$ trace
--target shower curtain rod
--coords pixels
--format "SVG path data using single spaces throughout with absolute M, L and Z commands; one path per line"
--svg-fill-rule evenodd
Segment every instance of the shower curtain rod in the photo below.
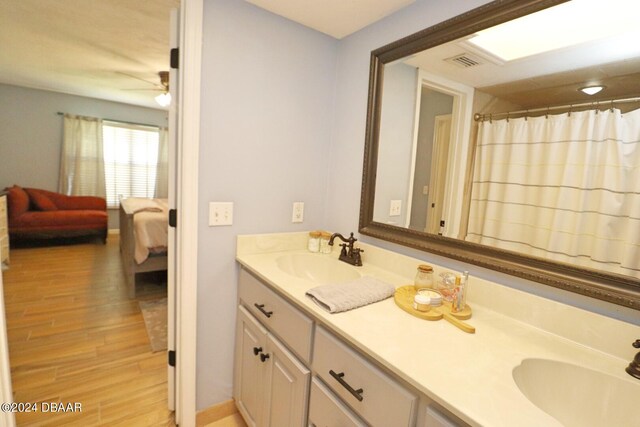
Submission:
M 113 119 L 101 118 L 100 120 L 112 122 L 117 122 L 125 124 L 142 126 L 156 128 L 161 129 L 162 127 L 157 125 L 141 123 Z M 62 116 L 69 113 L 58 112 L 55 114 Z
M 474 114 L 474 121 L 481 121 L 495 119 L 497 115 L 499 117 L 506 116 L 507 120 L 512 115 L 529 114 L 527 113 L 546 111 L 547 113 L 553 110 L 569 109 L 569 114 L 571 113 L 571 109 L 575 107 L 581 107 L 590 106 L 596 108 L 609 104 L 613 108 L 613 103 L 619 103 L 636 102 L 640 101 L 640 97 L 632 97 L 634 98 L 615 99 L 580 103 L 546 107 L 499 113 L 492 113 L 482 114 L 478 113 Z

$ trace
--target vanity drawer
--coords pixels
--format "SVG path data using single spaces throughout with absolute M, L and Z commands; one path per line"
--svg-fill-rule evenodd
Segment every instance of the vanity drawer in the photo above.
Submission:
M 292 305 L 286 301 L 245 270 L 241 268 L 239 280 L 239 297 L 243 305 L 273 333 L 278 336 L 301 360 L 309 363 L 311 355 L 311 346 L 313 330 L 313 321 Z
M 311 385 L 308 422 L 310 426 L 319 427 L 366 427 L 366 424 L 360 420 L 358 416 L 341 402 L 317 377 L 313 377 Z
M 365 421 L 374 426 L 414 426 L 416 409 L 418 404 L 417 397 L 369 362 L 342 343 L 321 327 L 317 327 L 315 334 L 313 365 L 313 369 L 336 394 L 359 414 Z

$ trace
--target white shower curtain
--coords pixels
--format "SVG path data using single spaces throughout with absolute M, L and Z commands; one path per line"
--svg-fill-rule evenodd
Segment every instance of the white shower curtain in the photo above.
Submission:
M 103 152 L 102 123 L 101 119 L 64 114 L 63 144 L 60 169 L 59 184 L 59 191 L 64 194 L 71 195 L 88 195 L 105 197 L 106 191 Z
M 617 109 L 604 111 L 588 111 L 542 117 L 487 121 L 480 123 L 476 153 L 467 240 L 562 262 L 640 277 L 640 109 L 623 114 Z

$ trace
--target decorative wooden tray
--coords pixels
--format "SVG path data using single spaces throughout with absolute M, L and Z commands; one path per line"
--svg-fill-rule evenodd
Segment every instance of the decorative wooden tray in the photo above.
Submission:
M 451 311 L 451 303 L 444 301 L 442 305 L 438 307 L 433 307 L 428 311 L 424 312 L 413 309 L 413 303 L 416 291 L 412 284 L 407 286 L 403 286 L 397 289 L 394 295 L 394 302 L 403 310 L 416 317 L 432 321 L 439 320 L 443 318 L 462 330 L 469 333 L 475 333 L 475 327 L 461 321 L 470 319 L 472 315 L 472 311 L 470 305 L 465 305 L 463 310 L 455 313 Z

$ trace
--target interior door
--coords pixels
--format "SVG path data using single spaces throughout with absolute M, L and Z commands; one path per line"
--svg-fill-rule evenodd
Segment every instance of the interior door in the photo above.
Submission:
M 424 231 L 434 234 L 440 234 L 440 223 L 443 217 L 444 194 L 445 186 L 445 179 L 447 175 L 447 163 L 449 152 L 452 118 L 452 114 L 435 116 L 431 172 L 429 186 L 427 221 L 426 226 Z
M 9 360 L 8 342 L 7 337 L 4 298 L 2 274 L 0 269 L 0 404 L 7 404 L 13 402 L 10 367 Z M 15 426 L 15 418 L 13 412 L 4 410 L 0 410 L 0 427 L 11 427 Z
M 178 69 L 170 67 L 169 83 L 170 93 L 172 97 L 168 117 L 169 121 L 168 126 L 169 141 L 168 148 L 168 173 L 169 177 L 168 190 L 169 208 L 173 210 L 177 209 L 177 188 L 179 188 L 179 175 L 178 171 L 179 163 L 179 152 L 177 144 L 178 126 L 178 101 L 179 97 L 178 88 Z M 178 286 L 176 270 L 177 248 L 177 229 L 169 226 L 168 235 L 168 261 L 167 272 L 168 316 L 167 341 L 169 355 L 176 352 L 176 300 Z M 179 420 L 179 409 L 176 404 L 176 367 L 179 362 L 178 358 L 173 356 L 174 366 L 168 363 L 168 409 L 176 411 L 175 419 Z M 179 45 L 179 9 L 172 9 L 170 23 L 170 49 L 177 49 Z

